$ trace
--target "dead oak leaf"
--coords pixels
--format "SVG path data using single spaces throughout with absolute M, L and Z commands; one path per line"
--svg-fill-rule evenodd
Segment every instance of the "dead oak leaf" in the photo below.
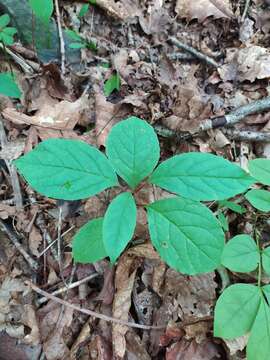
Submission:
M 186 18 L 190 20 L 194 19 L 198 19 L 199 22 L 203 22 L 207 17 L 212 16 L 215 18 L 233 18 L 234 16 L 232 12 L 231 5 L 229 0 L 177 0 L 175 11 L 182 18 Z

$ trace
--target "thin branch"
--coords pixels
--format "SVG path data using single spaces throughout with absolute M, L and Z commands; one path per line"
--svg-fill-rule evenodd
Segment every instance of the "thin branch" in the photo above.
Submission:
M 10 240 L 16 248 L 24 258 L 27 262 L 33 271 L 37 271 L 39 267 L 38 263 L 29 255 L 23 247 L 19 240 L 17 236 L 10 228 L 1 218 L 0 220 L 0 227 L 3 232 L 5 232 Z
M 241 18 L 241 22 L 243 23 L 247 15 L 251 1 L 252 0 L 246 0 L 245 3 L 245 7 Z
M 174 37 L 169 37 L 168 40 L 170 42 L 177 47 L 186 51 L 190 53 L 197 58 L 201 60 L 214 67 L 218 68 L 220 65 L 213 59 L 207 55 L 206 55 L 190 46 L 185 44 Z
M 134 328 L 136 328 L 144 330 L 161 329 L 165 329 L 167 325 L 161 326 L 152 326 L 144 325 L 136 323 L 128 322 L 102 314 L 96 312 L 88 309 L 82 308 L 78 306 L 61 299 L 53 295 L 52 295 L 33 284 L 29 281 L 24 282 L 31 287 L 34 291 L 43 296 L 51 300 L 80 312 L 85 314 L 102 320 L 120 324 L 126 326 Z
M 256 113 L 265 111 L 270 109 L 270 96 L 262 99 L 251 102 L 249 104 L 242 106 L 226 115 L 218 117 L 212 119 L 208 119 L 202 122 L 198 130 L 199 131 L 204 131 L 221 127 L 234 125 L 242 120 L 247 116 Z
M 227 137 L 228 137 L 233 140 L 245 141 L 250 142 L 270 142 L 270 133 L 268 132 L 262 132 L 243 130 L 227 129 L 223 129 L 223 131 Z
M 93 273 L 95 274 L 92 274 L 87 277 L 86 277 L 67 286 L 65 286 L 52 292 L 51 294 L 55 296 L 74 288 L 79 286 L 95 278 L 100 275 L 97 273 Z M 48 301 L 48 299 L 47 297 L 43 297 L 37 300 L 38 304 L 40 305 Z
M 65 74 L 65 45 L 61 23 L 61 19 L 58 0 L 54 0 L 55 7 L 56 13 L 57 22 L 59 38 L 60 43 L 61 61 L 61 68 L 62 74 Z

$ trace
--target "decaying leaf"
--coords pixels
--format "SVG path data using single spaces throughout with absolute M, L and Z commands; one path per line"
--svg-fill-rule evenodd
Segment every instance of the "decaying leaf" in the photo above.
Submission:
M 234 17 L 232 12 L 231 5 L 229 0 L 214 0 L 216 1 L 208 0 L 177 0 L 175 11 L 182 18 L 193 19 L 197 19 L 202 23 L 207 17 L 212 16 L 215 18 L 230 18 Z

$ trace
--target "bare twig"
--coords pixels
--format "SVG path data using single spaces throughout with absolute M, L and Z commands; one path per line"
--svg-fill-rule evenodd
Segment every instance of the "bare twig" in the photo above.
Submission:
M 16 248 L 21 254 L 27 262 L 33 271 L 37 271 L 39 267 L 38 263 L 29 255 L 23 247 L 19 240 L 17 236 L 10 228 L 1 218 L 0 220 L 0 227 L 3 232 L 5 232 L 10 240 Z
M 165 329 L 167 325 L 159 326 L 151 326 L 128 322 L 102 314 L 96 312 L 88 309 L 85 309 L 68 302 L 46 292 L 30 282 L 31 281 L 26 281 L 26 284 L 30 286 L 34 291 L 43 296 L 49 299 L 65 306 L 67 306 L 75 310 L 85 314 L 102 320 L 120 324 L 126 326 L 134 328 L 138 328 L 144 330 L 161 329 Z
M 185 44 L 174 37 L 169 37 L 168 41 L 170 42 L 177 47 L 186 51 L 190 53 L 197 58 L 207 63 L 208 64 L 217 68 L 219 65 L 216 61 L 207 55 L 206 55 L 190 46 Z
M 243 23 L 247 15 L 248 11 L 251 1 L 252 0 L 246 0 L 245 3 L 245 7 L 241 18 L 241 22 Z
M 252 102 L 246 105 L 242 106 L 226 115 L 222 116 L 215 117 L 211 119 L 206 119 L 201 122 L 198 127 L 193 129 L 192 132 L 178 132 L 159 125 L 154 125 L 155 130 L 157 134 L 166 138 L 170 138 L 174 137 L 178 140 L 183 141 L 199 135 L 203 132 L 208 130 L 213 129 L 230 126 L 237 124 L 247 116 L 256 113 L 265 111 L 270 110 L 270 96 L 262 99 Z M 267 133 L 260 133 L 260 135 L 256 137 L 256 133 L 252 132 L 248 135 L 246 131 L 245 134 L 246 138 L 243 137 L 243 140 L 262 141 L 268 141 L 268 137 Z M 236 136 L 237 133 L 231 132 L 232 136 Z M 230 134 L 230 131 L 227 133 Z
M 55 296 L 74 288 L 86 283 L 87 282 L 95 278 L 100 275 L 97 273 L 93 273 L 95 274 L 92 274 L 87 277 L 86 277 L 67 286 L 65 286 L 52 292 L 51 294 Z M 40 305 L 48 301 L 48 299 L 47 297 L 43 297 L 39 299 L 38 299 L 37 303 Z
M 223 130 L 226 136 L 233 140 L 245 141 L 252 142 L 270 142 L 270 133 L 268 132 L 261 132 L 244 130 L 226 129 Z
M 16 169 L 9 159 L 4 159 L 7 167 L 9 171 L 11 181 L 12 189 L 13 187 L 14 199 L 15 205 L 17 209 L 22 208 L 23 204 L 23 202 L 21 193 L 19 180 Z M 0 144 L 3 150 L 7 145 L 8 144 L 4 128 L 4 127 L 2 122 L 0 118 Z
M 56 13 L 57 22 L 59 38 L 60 43 L 61 61 L 61 68 L 62 74 L 65 74 L 65 45 L 61 23 L 61 19 L 58 0 L 54 0 L 55 7 Z
M 242 106 L 226 115 L 218 117 L 212 119 L 208 119 L 202 122 L 198 130 L 199 131 L 204 131 L 221 127 L 234 125 L 242 120 L 247 116 L 256 113 L 265 111 L 270 109 L 270 96 L 262 99 L 252 102 L 246 105 Z

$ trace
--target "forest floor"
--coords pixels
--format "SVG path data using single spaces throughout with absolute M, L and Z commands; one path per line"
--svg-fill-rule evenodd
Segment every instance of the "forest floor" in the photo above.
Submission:
M 246 169 L 248 160 L 260 157 L 270 158 L 270 111 L 260 112 L 247 116 L 230 128 L 223 126 L 198 133 L 200 126 L 208 119 L 225 115 L 245 104 L 269 96 L 270 59 L 269 42 L 270 1 L 266 0 L 241 1 L 233 0 L 98 0 L 82 15 L 82 1 L 59 1 L 62 32 L 70 29 L 79 35 L 77 41 L 88 46 L 70 51 L 67 36 L 65 56 L 39 51 L 19 40 L 9 48 L 13 55 L 0 54 L 0 71 L 14 71 L 23 94 L 19 101 L 0 95 L 0 138 L 1 142 L 0 165 L 0 251 L 0 360 L 110 359 L 145 360 L 151 359 L 184 360 L 244 359 L 247 337 L 243 336 L 234 341 L 225 341 L 213 337 L 213 309 L 223 287 L 236 282 L 255 283 L 254 275 L 213 272 L 197 276 L 186 276 L 167 267 L 150 244 L 144 208 L 140 211 L 133 243 L 112 267 L 107 259 L 88 265 L 73 265 L 71 253 L 72 238 L 78 229 L 90 219 L 102 216 L 114 194 L 107 191 L 83 201 L 58 201 L 42 196 L 31 189 L 10 165 L 10 161 L 31 150 L 41 141 L 50 138 L 81 139 L 104 150 L 107 136 L 113 125 L 132 115 L 146 120 L 155 127 L 159 136 L 162 160 L 173 155 L 191 151 L 211 153 L 222 156 Z M 239 203 L 247 210 L 241 214 L 223 208 L 223 213 L 228 225 L 226 235 L 228 239 L 240 233 L 252 233 L 252 208 L 241 198 Z M 112 323 L 77 311 L 50 298 L 50 293 L 69 303 L 106 315 L 150 326 L 165 325 L 164 329 L 143 330 Z M 140 193 L 142 202 L 150 202 L 153 196 L 151 186 Z M 263 225 L 264 242 L 269 242 L 269 224 L 267 220 Z M 45 291 L 45 296 L 38 294 L 28 281 Z M 0 0 L 0 4 L 8 8 L 6 0 Z M 61 262 L 57 246 L 61 242 Z M 14 55 L 20 56 L 20 62 Z

